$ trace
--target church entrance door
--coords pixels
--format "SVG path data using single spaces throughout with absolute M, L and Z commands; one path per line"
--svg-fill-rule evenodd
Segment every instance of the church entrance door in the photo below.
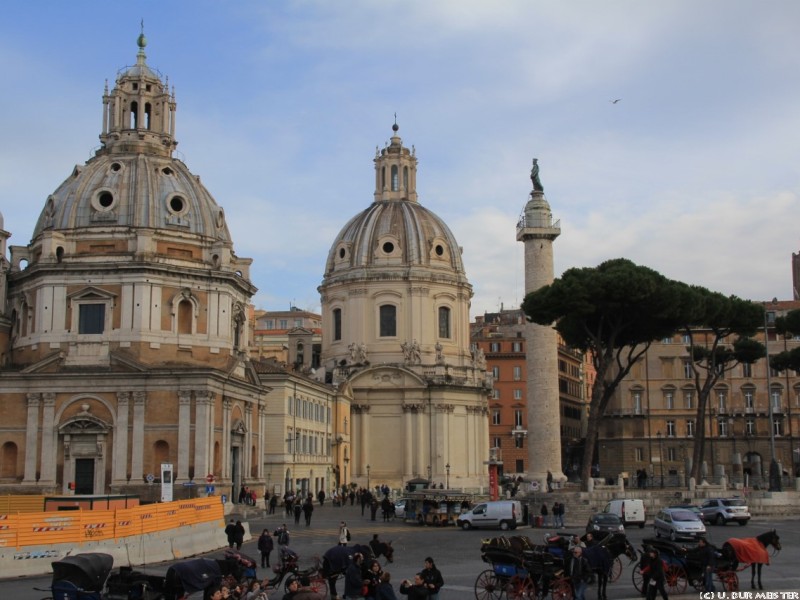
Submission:
M 75 460 L 75 494 L 94 494 L 94 489 L 95 461 L 91 459 L 84 458 Z

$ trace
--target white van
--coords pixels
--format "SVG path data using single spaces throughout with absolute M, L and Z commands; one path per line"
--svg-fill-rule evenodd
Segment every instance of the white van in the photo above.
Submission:
M 646 517 L 644 504 L 642 499 L 616 499 L 610 501 L 602 511 L 616 515 L 622 520 L 623 524 L 626 528 L 630 525 L 637 525 L 641 528 L 644 528 Z
M 470 510 L 459 515 L 456 525 L 467 531 L 472 528 L 493 527 L 498 527 L 502 530 L 514 529 L 519 525 L 524 524 L 523 509 L 520 501 L 510 500 L 503 501 L 492 501 L 478 504 Z

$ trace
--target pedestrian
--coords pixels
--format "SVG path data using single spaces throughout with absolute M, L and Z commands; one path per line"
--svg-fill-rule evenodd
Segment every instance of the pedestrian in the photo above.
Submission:
M 363 600 L 364 597 L 362 593 L 364 585 L 362 574 L 363 555 L 360 553 L 355 553 L 351 562 L 348 566 L 345 572 L 344 594 L 344 598 L 348 600 Z
M 326 498 L 326 495 L 324 490 L 320 489 L 318 492 L 317 496 L 320 506 L 323 506 Z
M 355 491 L 351 488 L 350 492 L 349 493 L 350 505 L 353 506 L 355 502 Z
M 435 565 L 433 558 L 429 556 L 424 559 L 424 567 L 421 573 L 426 587 L 429 591 L 429 596 L 430 600 L 438 600 L 439 596 L 439 591 L 444 584 L 444 581 L 441 573 Z
M 339 534 L 338 538 L 340 546 L 347 546 L 347 544 L 351 538 L 351 534 L 344 521 L 340 521 Z
M 290 538 L 287 526 L 284 524 L 272 533 L 277 539 L 279 547 L 283 547 L 287 546 L 290 542 Z
M 370 509 L 371 521 L 376 521 L 376 516 L 379 506 L 378 502 L 376 498 L 372 497 L 370 503 Z
M 542 518 L 542 525 L 543 527 L 547 527 L 549 523 L 548 520 L 548 511 L 547 504 L 543 503 L 540 510 L 540 514 Z
M 235 521 L 231 518 L 224 531 L 227 537 L 229 548 L 233 548 L 235 541 L 235 536 L 236 530 Z
M 275 514 L 275 510 L 277 506 L 277 495 L 273 494 L 270 498 L 269 503 L 269 513 L 270 515 Z
M 303 504 L 302 509 L 305 519 L 305 524 L 307 527 L 310 526 L 311 521 L 311 517 L 314 510 L 313 500 L 311 495 L 310 495 Z
M 397 600 L 393 587 L 391 585 L 391 576 L 389 572 L 384 571 L 381 576 L 379 585 L 378 585 L 375 596 L 375 600 Z
M 665 578 L 663 564 L 657 550 L 653 546 L 648 546 L 640 564 L 640 571 L 643 576 L 643 584 L 646 590 L 646 596 L 647 600 L 654 600 L 659 592 L 663 600 L 668 600 L 668 596 L 664 586 Z
M 237 520 L 235 524 L 234 531 L 234 540 L 236 545 L 236 549 L 240 551 L 244 540 L 245 531 L 244 527 L 241 522 Z
M 428 600 L 430 597 L 430 593 L 423 580 L 421 573 L 415 574 L 413 582 L 407 579 L 402 581 L 399 590 L 401 595 L 407 595 L 409 600 Z
M 547 492 L 552 492 L 553 490 L 553 477 L 552 473 L 549 469 L 547 472 L 546 480 L 547 486 Z
M 700 537 L 698 541 L 699 561 L 703 574 L 704 592 L 715 592 L 715 587 L 713 581 L 713 577 L 716 564 L 716 556 L 714 548 L 708 542 L 704 537 Z
M 573 589 L 573 600 L 585 600 L 585 591 L 593 576 L 590 566 L 587 560 L 583 555 L 583 547 L 577 546 L 572 549 L 572 558 L 569 564 L 569 574 Z
M 383 571 L 379 561 L 373 558 L 369 563 L 367 570 L 362 573 L 364 581 L 364 596 L 369 600 L 374 600 L 377 594 L 377 589 L 379 585 Z
M 293 507 L 294 521 L 295 525 L 299 525 L 300 521 L 300 517 L 302 512 L 302 505 L 299 497 L 294 501 Z
M 247 489 L 244 485 L 241 485 L 238 497 L 238 503 L 240 504 L 244 503 Z
M 257 546 L 261 556 L 261 568 L 270 568 L 270 555 L 274 548 L 274 543 L 270 534 L 269 530 L 264 528 L 258 540 Z

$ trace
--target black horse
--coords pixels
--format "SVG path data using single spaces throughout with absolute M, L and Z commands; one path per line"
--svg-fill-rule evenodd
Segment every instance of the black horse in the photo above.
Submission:
M 624 554 L 632 562 L 637 560 L 638 555 L 635 549 L 630 543 L 624 533 L 614 533 L 607 535 L 599 541 L 585 548 L 583 554 L 597 577 L 598 589 L 597 594 L 598 600 L 607 600 L 606 589 L 614 562 L 618 557 Z
M 722 547 L 722 557 L 731 562 L 733 571 L 737 569 L 739 563 L 751 564 L 751 588 L 756 590 L 755 583 L 756 571 L 758 575 L 758 589 L 763 589 L 761 577 L 762 566 L 769 563 L 769 554 L 766 547 L 772 546 L 776 552 L 781 550 L 780 538 L 774 528 L 753 538 L 742 539 L 732 538 L 725 542 Z
M 369 543 L 373 558 L 377 559 L 383 556 L 389 564 L 393 562 L 393 552 L 392 541 L 386 542 L 378 540 L 376 536 Z

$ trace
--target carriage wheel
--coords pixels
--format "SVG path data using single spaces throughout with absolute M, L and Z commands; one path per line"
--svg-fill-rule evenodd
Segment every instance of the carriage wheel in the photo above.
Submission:
M 475 594 L 476 600 L 498 600 L 502 597 L 504 585 L 502 579 L 497 576 L 491 568 L 480 573 L 477 578 L 475 584 Z
M 739 579 L 736 571 L 728 570 L 718 572 L 717 575 L 720 581 L 722 587 L 726 592 L 739 591 Z
M 617 581 L 621 576 L 623 568 L 622 562 L 618 556 L 612 562 L 609 574 L 609 581 L 613 583 Z
M 315 592 L 319 593 L 322 598 L 326 597 L 328 593 L 328 588 L 326 580 L 322 575 L 318 574 L 311 578 L 310 583 L 310 588 Z
M 688 579 L 686 572 L 683 567 L 676 565 L 668 565 L 665 570 L 665 587 L 669 595 L 670 594 L 680 594 L 684 593 L 687 587 Z
M 634 568 L 632 572 L 632 582 L 635 588 L 639 593 L 643 593 L 644 577 L 641 572 L 639 564 L 637 564 Z
M 552 600 L 572 600 L 573 596 L 572 591 L 572 587 L 568 577 L 560 577 L 551 582 L 551 596 Z
M 519 576 L 515 576 L 511 578 L 509 585 L 506 588 L 507 598 L 510 600 L 534 600 L 538 594 L 534 583 L 530 576 L 523 577 Z

